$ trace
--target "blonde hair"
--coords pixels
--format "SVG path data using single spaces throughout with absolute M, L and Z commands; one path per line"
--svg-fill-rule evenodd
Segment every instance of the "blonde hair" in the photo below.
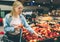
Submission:
M 20 5 L 23 7 L 23 4 L 19 1 L 15 1 L 12 6 L 11 15 L 13 15 L 14 10 L 15 12 L 14 8 Z

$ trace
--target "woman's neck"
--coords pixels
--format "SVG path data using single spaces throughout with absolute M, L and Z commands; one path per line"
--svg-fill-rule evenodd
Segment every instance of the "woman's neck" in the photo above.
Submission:
M 18 17 L 18 15 L 22 14 L 22 12 L 18 13 L 16 12 L 14 12 L 12 13 L 14 17 Z
M 19 17 L 17 16 L 21 14 L 17 13 L 13 13 L 13 17 Z

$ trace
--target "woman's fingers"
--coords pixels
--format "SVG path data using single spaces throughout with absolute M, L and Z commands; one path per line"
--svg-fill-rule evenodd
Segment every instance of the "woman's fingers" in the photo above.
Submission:
M 19 27 L 22 28 L 23 28 L 23 24 L 20 24 Z

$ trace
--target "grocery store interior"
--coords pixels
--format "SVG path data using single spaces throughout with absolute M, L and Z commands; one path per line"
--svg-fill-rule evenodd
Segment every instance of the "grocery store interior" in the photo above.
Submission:
M 39 34 L 43 36 L 42 38 L 38 37 L 38 39 L 36 36 L 32 35 L 26 30 L 24 30 L 22 34 L 23 38 L 25 38 L 27 42 L 60 42 L 60 0 L 17 0 L 23 3 L 21 4 L 25 5 L 24 6 L 23 12 L 22 12 L 27 21 L 27 22 L 31 27 L 31 28 Z M 6 15 L 7 14 L 10 12 L 11 12 L 12 8 L 12 5 L 14 1 L 17 1 L 15 0 L 0 0 L 0 42 L 4 42 L 2 41 L 1 40 L 1 39 L 5 33 L 4 28 L 4 22 L 3 22 Z

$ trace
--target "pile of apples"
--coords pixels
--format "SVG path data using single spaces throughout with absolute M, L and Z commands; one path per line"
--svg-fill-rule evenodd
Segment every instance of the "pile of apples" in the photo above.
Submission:
M 56 24 L 55 26 L 57 27 L 53 28 L 53 30 L 58 31 L 60 32 L 60 24 Z
M 26 29 L 23 29 L 23 36 L 28 42 L 36 42 L 40 40 L 41 41 L 45 40 L 46 39 L 54 38 L 60 36 L 59 32 L 54 31 L 54 29 L 56 29 L 57 31 L 60 29 L 60 25 L 58 24 L 55 25 L 56 26 L 56 28 L 51 28 L 50 25 L 47 24 L 37 24 L 36 26 L 32 26 L 32 28 L 35 32 L 39 34 L 42 35 L 42 38 L 41 37 L 38 37 L 35 34 L 32 34 L 27 30 Z M 58 26 L 59 26 L 59 29 Z M 57 29 L 56 29 L 57 28 Z

